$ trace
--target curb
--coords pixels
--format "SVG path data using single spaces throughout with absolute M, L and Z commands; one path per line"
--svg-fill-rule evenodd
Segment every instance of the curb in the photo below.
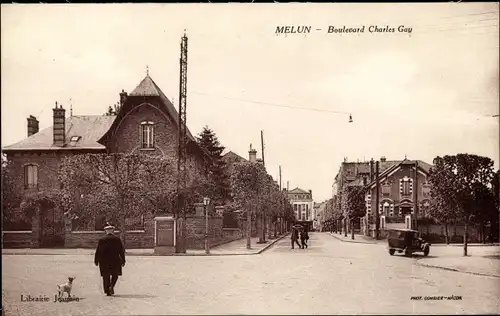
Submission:
M 334 235 L 335 234 L 329 234 L 334 238 L 343 242 L 357 243 L 364 244 L 381 244 L 381 242 L 374 242 L 366 241 L 350 240 L 345 240 L 341 238 Z
M 153 256 L 157 257 L 166 256 L 228 256 L 255 255 L 260 254 L 271 247 L 277 242 L 287 236 L 290 233 L 286 233 L 271 242 L 263 248 L 249 253 L 212 253 L 208 254 L 204 253 L 175 253 L 168 255 L 158 255 L 154 253 L 126 253 L 127 256 Z M 2 252 L 2 256 L 5 255 L 38 255 L 53 256 L 76 255 L 81 255 L 86 256 L 93 255 L 95 254 L 83 253 L 72 254 L 70 253 L 40 253 L 18 252 Z
M 491 247 L 500 246 L 500 243 L 494 243 L 490 244 L 468 244 L 468 247 Z M 463 243 L 459 244 L 443 244 L 445 243 L 434 244 L 430 243 L 433 247 L 437 246 L 442 247 L 462 247 L 464 246 Z
M 439 269 L 443 270 L 456 272 L 468 274 L 481 276 L 492 277 L 500 278 L 500 275 L 490 274 L 476 272 L 466 271 L 454 268 L 450 268 L 446 267 L 421 263 L 417 259 L 417 265 L 424 267 L 431 268 Z
M 289 233 L 287 233 L 285 234 L 280 237 L 279 237 L 267 245 L 256 253 L 254 254 L 260 254 L 268 249 L 272 246 L 277 242 L 284 238 L 285 237 L 289 235 Z

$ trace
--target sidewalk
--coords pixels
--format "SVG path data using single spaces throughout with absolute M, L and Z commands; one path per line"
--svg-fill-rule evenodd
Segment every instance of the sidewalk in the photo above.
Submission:
M 260 238 L 251 238 L 251 250 L 246 249 L 246 238 L 241 239 L 211 248 L 209 255 L 219 256 L 224 255 L 246 255 L 259 254 L 287 235 L 286 234 L 276 239 L 266 240 L 267 242 L 263 244 L 258 244 L 257 242 Z M 2 249 L 2 255 L 95 255 L 95 249 L 90 249 L 76 248 L 72 249 L 68 248 L 24 248 L 20 249 Z M 126 249 L 126 255 L 131 256 L 154 256 L 154 249 L 150 248 L 145 249 Z M 176 256 L 206 256 L 204 249 L 188 249 L 185 254 L 172 254 Z
M 483 257 L 479 256 L 455 257 L 446 257 L 426 258 L 417 260 L 417 263 L 422 266 L 454 271 L 485 276 L 500 277 L 500 255 L 498 256 L 493 256 Z
M 332 233 L 328 232 L 328 234 L 337 239 L 344 242 L 358 243 L 369 244 L 385 244 L 388 242 L 384 239 L 374 240 L 376 239 L 372 238 L 364 235 L 355 234 L 355 238 L 353 241 L 351 238 L 351 234 L 350 234 L 346 237 L 345 238 L 344 234 Z

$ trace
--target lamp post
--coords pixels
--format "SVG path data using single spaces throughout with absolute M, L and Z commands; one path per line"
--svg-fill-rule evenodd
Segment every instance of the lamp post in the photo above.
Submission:
M 204 209 L 205 215 L 205 238 L 205 253 L 208 254 L 210 253 L 209 247 L 208 236 L 209 225 L 208 224 L 208 215 L 207 206 L 209 205 L 210 201 L 211 200 L 207 197 L 206 196 L 203 200 Z

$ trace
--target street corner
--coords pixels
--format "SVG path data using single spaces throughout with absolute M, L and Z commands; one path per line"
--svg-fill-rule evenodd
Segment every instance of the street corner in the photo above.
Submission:
M 417 264 L 424 267 L 433 268 L 470 274 L 481 276 L 500 278 L 500 260 L 497 258 L 466 256 L 468 257 L 436 257 L 422 258 L 417 260 Z

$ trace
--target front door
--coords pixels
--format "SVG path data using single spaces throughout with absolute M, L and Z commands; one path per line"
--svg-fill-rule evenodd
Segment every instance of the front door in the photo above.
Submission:
M 41 234 L 40 243 L 40 248 L 45 248 L 64 247 L 64 221 L 62 211 L 56 208 L 49 208 L 51 209 L 42 210 L 40 217 Z

